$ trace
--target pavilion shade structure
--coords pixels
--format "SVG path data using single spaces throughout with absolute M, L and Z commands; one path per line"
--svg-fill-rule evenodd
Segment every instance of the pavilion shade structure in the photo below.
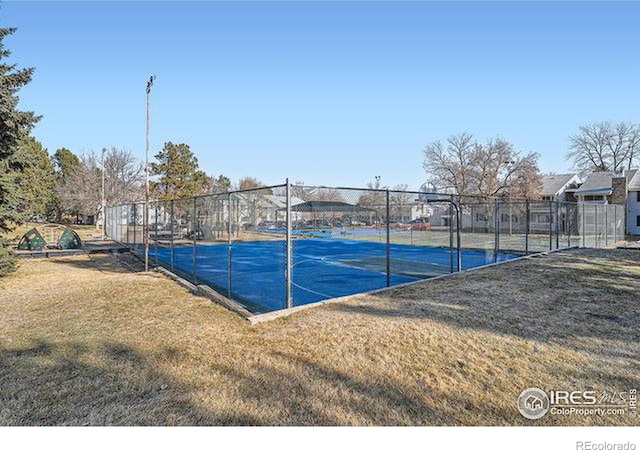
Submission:
M 345 202 L 333 201 L 308 201 L 290 207 L 292 212 L 322 213 L 325 212 L 372 212 L 375 210 L 356 205 L 350 204 Z M 285 208 L 281 209 L 285 211 Z

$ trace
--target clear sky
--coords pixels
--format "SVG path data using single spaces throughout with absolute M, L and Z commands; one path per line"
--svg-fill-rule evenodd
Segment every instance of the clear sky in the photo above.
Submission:
M 0 26 L 17 26 L 19 32 L 5 41 L 17 65 L 37 67 L 33 82 L 21 92 L 21 106 L 45 116 L 33 133 L 51 152 L 62 145 L 79 152 L 110 146 L 126 147 L 143 158 L 145 141 L 145 83 L 151 73 L 157 76 L 152 101 L 152 143 L 155 151 L 167 140 L 189 143 L 208 174 L 223 173 L 235 180 L 244 175 L 255 176 L 268 183 L 280 183 L 287 177 L 313 184 L 360 186 L 380 174 L 383 184 L 406 183 L 416 189 L 424 179 L 422 150 L 428 142 L 465 130 L 482 139 L 502 135 L 524 152 L 539 151 L 542 170 L 561 172 L 569 168 L 564 159 L 569 137 L 581 123 L 603 120 L 640 120 L 640 3 L 436 3 L 294 2 L 272 3 L 122 3 L 33 3 L 1 2 Z

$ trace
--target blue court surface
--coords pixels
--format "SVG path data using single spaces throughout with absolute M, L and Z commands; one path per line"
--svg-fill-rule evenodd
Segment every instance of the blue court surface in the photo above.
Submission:
M 364 292 L 386 287 L 386 245 L 382 243 L 341 239 L 313 239 L 293 239 L 292 266 L 292 297 L 294 306 L 306 304 L 337 297 Z M 231 247 L 231 298 L 255 313 L 259 313 L 282 309 L 286 306 L 285 267 L 285 240 L 269 241 L 235 242 Z M 229 247 L 224 243 L 181 247 L 150 249 L 150 256 L 171 270 L 173 254 L 173 270 L 192 281 L 194 276 L 193 266 L 194 250 L 196 263 L 195 282 L 208 285 L 225 296 L 229 295 L 228 257 Z M 431 247 L 390 244 L 390 282 L 392 286 L 448 273 L 452 270 L 450 249 Z M 520 255 L 499 253 L 496 259 L 491 251 L 462 250 L 462 268 L 467 269 L 514 258 Z

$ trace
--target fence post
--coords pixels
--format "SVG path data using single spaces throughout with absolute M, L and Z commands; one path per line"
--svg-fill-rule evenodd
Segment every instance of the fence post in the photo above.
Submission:
M 232 297 L 232 260 L 232 223 L 232 208 L 231 193 L 229 193 L 228 196 L 228 250 L 227 254 L 228 258 L 227 268 L 228 274 L 228 298 L 231 299 Z
M 174 201 L 175 200 L 171 199 L 170 204 L 170 237 L 171 235 L 170 244 L 170 256 L 171 254 L 170 263 L 171 271 L 174 272 Z
M 550 199 L 549 204 L 549 251 L 553 250 L 553 203 Z
M 122 205 L 115 207 L 115 213 L 116 225 L 117 227 L 115 231 L 116 236 L 118 241 L 124 244 L 126 241 L 125 237 L 123 234 L 122 211 Z
M 137 233 L 137 204 L 134 203 L 133 206 L 133 246 L 134 250 L 136 249 Z
M 613 235 L 614 243 L 617 242 L 617 205 L 614 205 L 613 211 L 614 213 L 614 218 Z
M 155 238 L 154 246 L 155 250 L 155 262 L 157 266 L 158 264 L 158 213 L 159 201 L 156 200 L 155 205 L 155 234 L 154 232 Z
M 499 229 L 500 227 L 499 207 L 500 203 L 496 197 L 494 200 L 494 262 L 497 262 L 498 254 L 500 246 L 499 240 L 500 238 L 500 231 Z
M 459 196 L 458 201 L 456 205 L 456 241 L 457 263 L 457 270 L 459 273 L 462 269 L 461 241 L 461 228 L 462 212 L 461 208 L 462 208 L 460 201 L 460 197 Z
M 528 255 L 529 251 L 529 244 L 530 222 L 530 206 L 529 199 L 527 199 L 526 202 L 526 214 L 525 235 L 525 255 Z
M 193 240 L 192 263 L 192 276 L 194 284 L 197 284 L 196 279 L 196 258 L 197 236 L 197 197 L 194 197 L 193 200 L 192 226 Z
M 609 246 L 608 245 L 608 205 L 605 204 L 604 207 L 604 214 L 605 228 L 604 226 L 605 232 L 605 247 Z
M 143 231 L 142 229 L 143 235 L 144 257 L 145 267 L 145 271 L 149 271 L 149 262 L 148 257 L 149 257 L 148 253 L 149 249 L 149 213 L 148 196 L 143 206 Z
M 559 206 L 559 202 L 555 200 L 556 210 L 556 224 L 555 228 L 556 234 L 556 250 L 559 249 L 559 243 L 560 223 L 559 218 L 560 220 L 559 211 L 560 213 Z
M 449 239 L 450 261 L 450 273 L 454 273 L 454 265 L 453 244 L 453 204 L 452 206 L 453 198 L 451 195 L 449 205 Z
M 292 263 L 291 259 L 292 254 L 291 241 L 291 193 L 289 180 L 287 177 L 286 182 L 286 304 L 287 308 L 291 308 L 292 306 L 291 284 L 292 280 L 291 275 L 292 277 Z
M 595 218 L 594 232 L 595 238 L 595 244 L 596 248 L 601 248 L 599 247 L 600 243 L 600 239 L 598 239 L 598 205 L 593 205 L 593 207 Z
M 386 286 L 389 287 L 390 285 L 390 200 L 389 189 L 386 189 Z
M 569 209 L 569 203 L 564 202 L 565 208 L 565 217 L 566 219 L 565 226 L 567 234 L 567 247 L 570 248 L 571 246 L 571 212 Z
M 582 236 L 583 248 L 586 248 L 586 217 L 585 213 L 586 213 L 585 203 L 583 201 L 582 208 Z

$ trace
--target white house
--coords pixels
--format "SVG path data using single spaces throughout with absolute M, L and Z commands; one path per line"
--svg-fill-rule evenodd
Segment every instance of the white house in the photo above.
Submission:
M 627 233 L 633 235 L 640 235 L 640 170 L 637 170 L 629 182 L 627 189 Z
M 567 201 L 566 195 L 567 191 L 578 187 L 581 182 L 580 177 L 574 173 L 570 173 L 568 174 L 556 174 L 546 175 L 542 177 L 542 188 L 540 193 L 542 197 L 543 201 L 561 201 L 559 202 Z

